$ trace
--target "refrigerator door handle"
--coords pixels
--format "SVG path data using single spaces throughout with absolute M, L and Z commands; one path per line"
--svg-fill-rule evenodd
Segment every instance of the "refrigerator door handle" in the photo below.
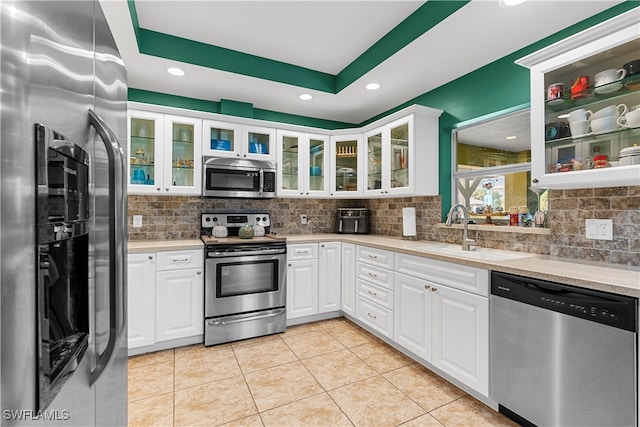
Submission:
M 99 356 L 96 367 L 91 373 L 89 384 L 93 385 L 112 361 L 116 354 L 116 349 L 124 337 L 126 322 L 124 283 L 125 249 L 120 251 L 122 259 L 118 261 L 117 254 L 118 235 L 117 230 L 119 222 L 124 224 L 122 214 L 118 215 L 118 206 L 126 206 L 124 198 L 124 191 L 118 191 L 117 182 L 117 166 L 116 161 L 120 163 L 120 171 L 124 170 L 123 154 L 119 143 L 115 135 L 95 112 L 90 109 L 89 114 L 90 123 L 95 129 L 105 145 L 109 163 L 109 237 L 109 338 L 104 352 Z M 123 199 L 116 201 L 116 197 Z M 119 264 L 121 268 L 117 269 Z

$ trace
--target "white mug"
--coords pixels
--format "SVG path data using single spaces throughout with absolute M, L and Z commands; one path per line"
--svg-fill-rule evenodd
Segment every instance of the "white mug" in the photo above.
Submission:
M 617 120 L 618 118 L 614 116 L 607 116 L 609 117 L 598 118 L 600 119 L 591 120 L 591 129 L 594 134 L 601 134 L 611 132 L 617 130 L 619 127 Z
M 631 128 L 635 128 L 640 127 L 640 109 L 637 109 L 626 113 L 626 115 L 618 117 L 617 122 L 620 126 Z
M 581 109 L 580 109 L 572 111 L 569 115 L 568 118 L 569 123 L 587 121 L 593 113 L 589 110 Z
M 583 121 L 575 121 L 569 123 L 572 138 L 575 138 L 586 135 L 589 131 L 590 123 L 587 119 Z
M 624 69 L 609 69 L 600 72 L 596 74 L 594 79 L 595 81 L 595 87 L 600 86 L 620 80 L 626 77 L 627 71 Z
M 624 104 L 620 104 L 618 105 L 611 105 L 607 107 L 603 108 L 599 110 L 590 117 L 591 122 L 596 119 L 613 116 L 617 117 L 626 114 L 629 108 Z

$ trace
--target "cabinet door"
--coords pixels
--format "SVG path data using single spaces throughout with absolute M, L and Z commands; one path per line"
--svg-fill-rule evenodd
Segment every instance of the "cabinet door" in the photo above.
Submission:
M 489 356 L 489 332 L 488 325 L 489 319 L 488 298 L 475 295 L 440 285 L 432 285 L 432 307 L 433 311 L 432 320 L 432 361 L 433 365 L 484 395 L 488 396 Z
M 342 243 L 342 267 L 341 272 L 342 294 L 342 311 L 347 314 L 355 316 L 355 282 L 356 274 L 355 270 L 356 262 L 355 245 L 350 243 Z
M 361 172 L 362 142 L 362 134 L 331 136 L 331 151 L 332 155 L 331 159 L 330 196 L 341 198 L 347 198 L 362 195 L 364 178 Z
M 127 278 L 128 276 L 128 306 L 127 310 L 128 316 L 128 348 L 131 349 L 151 345 L 155 343 L 155 253 L 137 253 L 128 255 Z
M 289 261 L 287 271 L 287 319 L 291 319 L 316 314 L 318 313 L 318 259 L 310 259 L 312 260 Z
M 431 305 L 432 297 L 431 284 L 424 280 L 402 274 L 396 273 L 394 277 L 394 296 L 395 300 L 394 315 L 394 341 L 426 360 L 431 361 Z
M 413 192 L 413 166 L 414 162 L 413 137 L 413 115 L 391 123 L 386 127 L 389 137 L 389 145 L 385 149 L 384 162 L 388 169 L 388 176 L 385 172 L 384 179 L 388 186 L 388 191 L 390 195 L 409 194 Z
M 327 243 L 320 243 L 319 266 L 318 312 L 321 313 L 341 310 L 341 264 L 342 260 L 341 253 L 341 242 L 329 242 Z
M 186 270 L 165 271 L 157 273 L 156 296 L 156 341 L 158 342 L 194 336 L 202 334 L 204 325 L 204 315 L 203 311 L 204 301 L 204 294 L 202 269 L 190 269 Z
M 128 149 L 129 157 L 127 174 L 128 178 L 128 194 L 158 194 L 162 188 L 163 176 L 163 138 L 164 134 L 163 115 L 155 113 L 133 110 L 128 110 L 128 128 L 129 142 Z
M 312 134 L 305 134 L 305 146 L 306 150 L 303 167 L 305 186 L 306 191 L 305 196 L 316 197 L 325 197 L 329 195 L 329 173 L 329 137 L 326 135 Z
M 164 176 L 162 192 L 166 194 L 174 194 L 197 195 L 201 194 L 202 132 L 202 120 L 185 117 L 165 115 L 164 120 L 165 130 L 164 165 Z
M 305 138 L 303 133 L 291 131 L 277 130 L 277 147 L 279 167 L 277 169 L 277 192 L 278 196 L 303 197 L 307 191 L 304 180 L 304 164 L 303 159 L 307 149 Z
M 202 139 L 203 145 L 203 155 L 221 157 L 241 157 L 242 126 L 238 124 L 214 121 L 210 120 L 203 120 L 203 135 Z
M 388 187 L 382 185 L 386 182 L 383 176 L 383 146 L 388 144 L 387 128 L 382 128 L 376 129 L 364 134 L 364 138 L 366 149 L 366 159 L 365 164 L 366 172 L 365 195 L 370 196 L 379 196 L 388 193 Z
M 276 133 L 275 129 L 255 126 L 242 125 L 242 157 L 255 160 L 274 161 L 276 160 Z

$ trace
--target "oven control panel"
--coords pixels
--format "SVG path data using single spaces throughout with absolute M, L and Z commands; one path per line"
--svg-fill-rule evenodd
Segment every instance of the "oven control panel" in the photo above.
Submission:
M 265 213 L 258 212 L 254 213 L 203 213 L 201 216 L 201 225 L 203 229 L 215 227 L 217 225 L 228 227 L 240 227 L 246 224 L 250 226 L 259 225 L 265 227 L 270 227 L 270 213 Z

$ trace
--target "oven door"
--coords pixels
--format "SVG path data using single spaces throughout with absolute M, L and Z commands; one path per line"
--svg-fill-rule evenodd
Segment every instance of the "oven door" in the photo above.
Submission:
M 286 260 L 286 254 L 272 254 L 268 255 L 254 255 L 207 258 L 205 268 L 205 318 L 233 314 L 237 314 L 280 307 L 284 307 L 286 302 L 285 284 L 286 278 L 285 268 Z

